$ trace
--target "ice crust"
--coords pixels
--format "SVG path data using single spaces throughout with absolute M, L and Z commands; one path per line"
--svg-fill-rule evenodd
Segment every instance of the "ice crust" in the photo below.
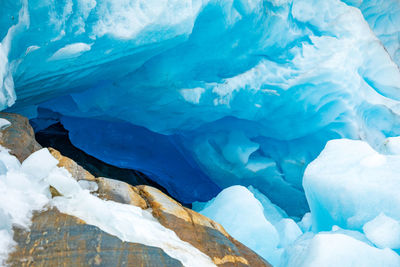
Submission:
M 58 161 L 44 148 L 30 155 L 22 164 L 4 148 L 0 146 L 0 265 L 5 267 L 5 262 L 15 243 L 13 239 L 13 232 L 12 227 L 16 226 L 28 230 L 31 222 L 32 211 L 39 211 L 51 207 L 55 207 L 62 212 L 79 218 L 90 224 L 98 227 L 104 231 L 119 238 L 124 241 L 139 243 L 150 246 L 158 247 L 164 250 L 166 254 L 182 262 L 183 266 L 215 266 L 209 257 L 188 243 L 183 241 L 171 230 L 164 227 L 152 216 L 151 212 L 131 205 L 102 200 L 90 193 L 84 183 L 82 188 L 66 169 L 57 167 Z M 53 186 L 62 196 L 52 198 L 48 186 Z

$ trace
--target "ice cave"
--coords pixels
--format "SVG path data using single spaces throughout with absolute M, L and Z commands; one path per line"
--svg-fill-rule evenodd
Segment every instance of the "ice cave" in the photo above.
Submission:
M 0 183 L 0 266 L 185 266 L 370 267 L 400 267 L 400 78 L 400 0 L 0 0 Z

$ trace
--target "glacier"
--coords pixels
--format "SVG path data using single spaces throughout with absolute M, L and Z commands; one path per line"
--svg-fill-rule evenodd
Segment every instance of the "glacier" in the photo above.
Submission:
M 399 179 L 396 169 L 399 165 L 400 103 L 400 2 L 396 0 L 116 0 L 2 0 L 0 6 L 0 108 L 28 116 L 37 132 L 58 121 L 68 130 L 71 143 L 87 153 L 111 165 L 142 171 L 167 190 L 174 198 L 222 224 L 233 236 L 277 266 L 319 266 L 324 262 L 336 260 L 329 251 L 335 250 L 347 260 L 342 266 L 348 266 L 361 255 L 372 255 L 361 266 L 399 266 L 399 240 L 392 234 L 400 232 Z M 267 241 L 261 231 L 270 237 Z
M 175 197 L 185 203 L 208 200 L 224 188 L 237 184 L 254 186 L 291 215 L 300 217 L 309 210 L 302 186 L 302 176 L 307 164 L 317 157 L 327 141 L 337 138 L 363 139 L 374 146 L 385 138 L 399 134 L 399 99 L 400 75 L 397 57 L 397 31 L 398 0 L 379 5 L 382 1 L 297 0 L 289 1 L 236 0 L 182 1 L 114 1 L 76 0 L 48 1 L 40 0 L 18 1 L 5 0 L 1 5 L 0 36 L 5 36 L 2 42 L 2 81 L 3 109 L 16 102 L 9 110 L 44 120 L 60 119 L 72 121 L 66 128 L 71 134 L 73 144 L 104 161 L 122 167 L 129 165 L 151 175 Z M 151 159 L 138 161 L 144 150 L 153 155 L 159 151 L 150 140 L 141 140 L 137 146 L 125 148 L 127 139 L 132 140 L 141 126 L 163 140 L 165 152 L 180 156 L 157 160 L 159 168 L 154 168 Z M 96 139 L 87 148 L 87 132 L 93 129 L 109 129 L 115 127 L 126 133 L 120 144 L 112 130 L 103 131 L 104 138 Z M 72 122 L 85 119 L 88 125 Z M 187 189 L 197 192 L 192 196 L 187 194 Z M 125 158 L 124 162 L 115 162 L 117 158 Z M 188 186 L 179 187 L 183 180 Z M 110 153 L 107 147 L 115 148 Z

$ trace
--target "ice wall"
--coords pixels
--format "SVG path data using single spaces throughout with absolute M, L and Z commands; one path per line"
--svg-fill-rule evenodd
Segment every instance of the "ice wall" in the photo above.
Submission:
M 346 0 L 347 4 L 353 5 L 360 8 L 365 18 L 377 36 L 382 42 L 394 61 L 400 66 L 400 2 L 396 0 L 362 0 L 364 1 L 356 0 Z
M 13 36 L 11 49 L 7 55 L 7 71 L 12 74 L 17 100 L 12 110 L 32 112 L 32 104 L 56 112 L 60 118 L 87 118 L 93 127 L 71 123 L 66 127 L 74 137 L 72 142 L 82 149 L 91 141 L 92 146 L 88 152 L 109 163 L 115 158 L 127 158 L 130 165 L 146 151 L 150 154 L 161 151 L 151 141 L 141 138 L 143 150 L 125 149 L 126 139 L 121 139 L 119 146 L 123 148 L 105 152 L 104 147 L 118 147 L 112 131 L 105 130 L 119 127 L 123 123 L 132 125 L 123 129 L 126 136 L 135 136 L 134 127 L 143 127 L 156 134 L 175 137 L 168 151 L 178 151 L 180 156 L 150 157 L 133 167 L 166 177 L 172 172 L 155 170 L 156 165 L 170 166 L 179 179 L 170 179 L 171 187 L 180 189 L 179 183 L 184 180 L 194 188 L 201 180 L 204 187 L 213 186 L 207 197 L 215 195 L 217 190 L 235 184 L 252 185 L 292 215 L 301 216 L 308 210 L 302 187 L 302 176 L 306 165 L 318 155 L 328 140 L 342 137 L 367 140 L 374 147 L 388 136 L 399 135 L 400 72 L 393 60 L 397 52 L 384 37 L 388 33 L 391 41 L 396 36 L 395 19 L 386 13 L 382 17 L 394 23 L 373 23 L 375 17 L 388 9 L 368 8 L 374 1 L 302 0 L 197 0 L 168 0 L 158 1 L 124 0 L 119 1 L 103 0 L 29 0 L 26 4 L 30 20 L 29 29 Z M 0 3 L 0 39 L 23 17 L 17 14 L 25 2 L 6 0 Z M 89 140 L 87 132 L 103 128 L 101 139 Z M 186 175 L 188 169 L 195 170 L 194 175 Z M 177 198 L 185 192 L 171 192 Z

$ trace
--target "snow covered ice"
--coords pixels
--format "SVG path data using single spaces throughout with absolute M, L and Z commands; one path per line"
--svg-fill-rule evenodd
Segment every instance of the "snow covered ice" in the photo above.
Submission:
M 0 108 L 29 116 L 38 132 L 54 122 L 60 122 L 68 132 L 71 143 L 94 157 L 114 166 L 141 171 L 167 190 L 170 195 L 222 224 L 230 234 L 277 266 L 328 266 L 327 262 L 341 266 L 399 266 L 400 234 L 400 68 L 400 1 L 396 0 L 56 0 L 2 0 L 0 4 Z M 20 196 L 19 180 L 30 178 L 32 196 L 38 197 L 36 205 L 25 207 L 18 224 L 27 225 L 31 211 L 43 207 L 46 195 L 41 189 L 42 183 L 53 184 L 72 198 L 53 201 L 66 212 L 79 215 L 122 238 L 132 240 L 136 237 L 117 229 L 110 229 L 97 217 L 76 204 L 81 197 L 102 208 L 110 204 L 90 197 L 91 184 L 77 183 L 55 165 L 55 161 L 40 151 L 20 165 L 2 150 L 0 169 L 5 178 L 15 172 L 19 178 L 4 184 L 24 203 L 29 195 Z M 108 215 L 118 217 L 124 212 L 132 212 L 132 220 L 146 221 L 146 216 L 126 207 L 113 205 L 116 210 Z M 0 235 L 9 237 L 11 218 L 2 223 Z M 13 242 L 1 237 L 0 253 Z M 46 157 L 47 163 L 37 168 L 37 158 Z M 9 211 L 0 211 L 0 218 L 8 218 Z M 188 255 L 199 253 L 186 247 Z M 0 121 L 0 130 L 10 124 Z M 158 232 L 164 230 L 150 223 Z M 183 246 L 175 236 L 170 238 Z M 205 263 L 209 260 L 197 254 Z M 331 253 L 337 249 L 338 257 Z

